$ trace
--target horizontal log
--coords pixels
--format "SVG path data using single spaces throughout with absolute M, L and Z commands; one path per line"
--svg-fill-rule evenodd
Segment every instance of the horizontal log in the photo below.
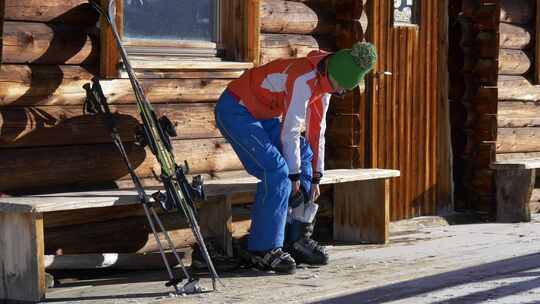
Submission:
M 335 146 L 328 144 L 326 148 L 326 159 L 325 164 L 328 169 L 335 169 L 342 168 L 346 169 L 351 168 L 360 168 L 364 167 L 363 160 L 363 153 L 365 149 L 362 147 L 353 146 L 349 147 Z
M 540 202 L 540 189 L 537 188 L 533 190 L 531 197 L 531 202 Z
M 202 70 L 159 70 L 144 69 L 140 70 L 134 70 L 135 74 L 139 79 L 148 78 L 155 78 L 159 79 L 166 78 L 174 78 L 176 79 L 181 78 L 196 79 L 200 78 L 207 79 L 235 79 L 240 77 L 244 72 L 244 70 L 208 70 L 210 71 Z M 122 72 L 120 76 L 122 78 L 128 78 L 127 73 Z
M 540 126 L 540 104 L 535 102 L 506 101 L 498 102 L 497 114 L 498 126 L 500 128 L 530 127 L 535 127 Z
M 279 58 L 290 58 L 307 56 L 309 52 L 320 49 L 328 51 L 333 51 L 335 48 L 333 41 L 327 37 L 317 37 L 309 35 L 281 34 L 261 34 L 261 63 L 266 63 Z
M 364 126 L 364 122 L 359 114 L 350 114 L 348 115 L 329 115 L 327 119 L 328 127 L 326 133 L 326 142 L 332 146 L 357 146 L 362 144 L 361 140 L 362 138 L 361 133 Z
M 0 106 L 58 105 L 83 105 L 86 95 L 83 85 L 88 83 L 96 75 L 94 70 L 79 66 L 8 65 L 0 65 Z M 145 90 L 148 98 L 152 103 L 189 102 L 216 101 L 231 80 L 227 79 L 141 79 L 141 84 Z M 101 84 L 110 104 L 132 104 L 136 102 L 129 79 L 116 79 L 114 80 L 102 80 Z
M 116 187 L 115 180 L 129 180 L 125 166 L 116 148 L 111 144 L 87 145 L 53 147 L 0 149 L 0 159 L 4 160 L 0 164 L 0 192 L 29 192 L 33 193 L 57 191 L 71 187 L 110 186 Z M 239 170 L 243 168 L 231 146 L 222 138 L 215 139 L 183 140 L 173 140 L 174 153 L 178 164 L 187 159 L 192 173 L 207 173 L 231 170 Z M 139 147 L 132 143 L 126 143 L 126 150 L 137 174 L 142 178 L 150 178 L 158 176 L 161 172 L 160 167 L 155 158 L 148 149 Z
M 89 254 L 97 252 L 136 253 L 142 254 L 158 252 L 159 248 L 148 224 L 145 216 L 132 216 L 132 217 L 96 222 L 50 228 L 45 228 L 45 254 L 52 254 L 59 252 L 66 254 Z M 160 218 L 168 231 L 175 248 L 183 248 L 193 245 L 195 241 L 192 232 L 184 218 L 179 212 L 160 214 Z M 241 237 L 249 230 L 249 209 L 233 207 L 232 230 L 234 236 Z M 203 235 L 207 238 L 215 236 L 212 230 L 211 223 L 202 220 L 200 224 Z M 199 212 L 202 218 L 214 211 L 217 206 L 210 204 L 202 204 Z M 164 236 L 160 234 L 161 244 L 167 244 Z
M 38 22 L 59 23 L 86 26 L 95 25 L 99 18 L 97 12 L 91 8 L 87 0 L 49 0 L 45 1 L 39 0 L 5 0 L 5 5 L 4 20 L 9 21 L 27 21 Z
M 500 21 L 508 23 L 525 24 L 532 23 L 536 12 L 535 5 L 535 1 L 531 0 L 515 1 L 517 0 L 500 0 Z
M 526 152 L 524 153 L 500 153 L 496 154 L 496 161 L 501 161 L 519 159 L 523 159 L 540 158 L 540 152 Z
M 101 254 L 64 255 L 46 255 L 44 268 L 48 270 L 77 270 L 86 269 L 84 270 L 101 269 L 130 270 L 161 270 L 164 266 L 161 255 L 156 253 L 154 254 L 105 253 Z M 167 259 L 172 267 L 179 265 L 173 253 L 170 252 L 166 254 Z M 185 254 L 179 253 L 181 258 Z
M 540 128 L 531 128 L 528 127 L 524 128 L 499 128 L 497 133 L 497 147 L 496 149 L 497 153 L 504 153 L 527 152 L 533 152 L 540 151 Z
M 500 89 L 519 89 L 526 88 L 531 86 L 531 82 L 526 78 L 522 76 L 514 75 L 515 76 L 509 75 L 500 75 L 498 76 L 498 80 L 497 87 Z
M 493 58 L 498 56 L 499 48 L 494 46 L 499 44 L 497 32 L 491 31 L 480 31 L 475 37 L 474 41 L 469 42 L 463 45 L 462 49 L 468 58 Z
M 533 213 L 540 213 L 540 202 L 532 202 L 531 200 L 530 208 L 530 212 Z
M 531 32 L 529 28 L 517 25 L 505 23 L 501 23 L 499 31 L 500 47 L 507 49 L 526 49 L 531 47 L 532 36 Z
M 111 137 L 102 115 L 84 115 L 82 106 L 41 106 L 39 107 L 12 107 L 0 108 L 0 128 L 2 132 L 0 139 L 0 148 L 27 147 L 84 144 L 111 143 Z M 215 125 L 213 110 L 215 104 L 156 104 L 154 108 L 158 116 L 165 115 L 171 120 L 176 127 L 178 135 L 175 139 L 216 138 L 221 136 Z M 137 107 L 133 105 L 119 105 L 110 107 L 114 114 L 118 129 L 124 142 L 131 142 L 135 140 L 135 129 L 141 121 Z
M 358 20 L 362 18 L 362 14 L 367 12 L 367 8 L 361 1 L 351 0 L 336 0 L 332 6 L 335 7 L 336 14 L 336 18 L 341 21 L 342 20 Z
M 519 76 L 499 76 L 497 85 L 498 93 L 498 99 L 506 101 L 536 101 L 540 100 L 540 86 L 536 85 L 532 85 L 526 78 Z
M 320 10 L 316 10 L 305 3 L 300 2 L 286 1 L 267 0 L 261 2 L 261 12 L 260 16 L 261 22 L 261 32 L 266 33 L 310 34 L 328 34 L 335 32 L 335 23 L 326 11 Z
M 521 50 L 501 49 L 499 55 L 499 74 L 508 75 L 522 75 L 528 72 L 531 66 L 531 60 L 525 52 Z
M 88 30 L 83 28 L 71 26 L 63 24 L 52 24 L 8 21 L 4 23 L 3 36 L 2 63 L 23 63 L 46 64 L 83 64 L 92 65 L 97 64 L 99 50 L 97 40 L 97 34 L 95 29 Z
M 75 225 L 45 229 L 45 250 L 46 254 L 53 254 L 60 251 L 64 254 L 87 254 L 99 252 L 138 253 L 146 253 L 158 251 L 157 244 L 148 225 L 146 217 L 141 216 L 94 223 L 88 223 L 84 225 Z M 171 238 L 176 248 L 187 247 L 194 243 L 194 239 L 190 230 L 183 216 L 176 212 L 160 216 L 165 227 L 169 232 Z M 161 234 L 160 235 L 161 241 L 166 241 Z
M 124 205 L 105 208 L 92 208 L 71 210 L 47 212 L 43 214 L 44 222 L 44 228 L 46 229 L 65 226 L 76 225 L 81 225 L 94 222 L 101 222 L 145 215 L 142 206 L 136 204 L 134 205 Z
M 470 79 L 467 78 L 474 78 L 474 80 L 484 84 L 488 86 L 494 86 L 496 82 L 499 68 L 499 64 L 495 58 L 485 58 L 477 60 L 467 60 L 463 66 L 463 70 L 466 74 L 464 78 L 466 82 Z M 472 48 L 469 48 L 471 52 L 477 54 L 477 51 Z M 466 58 L 470 58 L 470 56 L 466 56 Z M 465 94 L 469 94 L 466 91 Z

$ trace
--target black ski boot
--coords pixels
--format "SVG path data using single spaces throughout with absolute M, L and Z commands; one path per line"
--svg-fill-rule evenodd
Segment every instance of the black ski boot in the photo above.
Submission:
M 263 270 L 272 270 L 277 273 L 288 274 L 293 274 L 296 269 L 296 263 L 289 253 L 284 252 L 281 248 L 277 248 L 264 252 L 256 252 L 252 253 L 251 260 L 253 264 L 257 267 Z
M 309 224 L 293 221 L 292 225 L 288 223 L 287 236 L 293 236 L 292 240 L 297 239 L 292 242 L 290 237 L 286 242 L 287 246 L 286 248 L 291 254 L 297 263 L 304 263 L 310 265 L 324 265 L 328 264 L 329 256 L 324 246 L 319 245 L 316 241 L 311 238 L 314 227 L 314 223 Z M 294 236 L 300 234 L 299 238 Z

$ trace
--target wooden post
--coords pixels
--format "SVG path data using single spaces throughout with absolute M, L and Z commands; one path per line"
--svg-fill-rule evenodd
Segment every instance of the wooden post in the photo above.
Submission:
M 0 1 L 0 46 L 0 64 L 4 62 L 3 53 L 3 48 L 4 40 L 3 36 L 4 30 L 3 31 L 4 26 L 5 14 L 5 2 L 7 1 Z
M 536 0 L 536 31 L 535 48 L 534 55 L 536 60 L 535 61 L 535 69 L 534 74 L 535 80 L 535 84 L 540 84 L 540 30 L 540 0 Z
M 110 79 L 119 77 L 118 64 L 120 61 L 120 55 L 110 26 L 106 21 L 104 17 L 101 17 L 100 24 L 101 31 L 100 32 L 100 73 L 103 78 Z M 122 35 L 123 21 L 123 1 L 116 1 L 116 25 L 120 35 Z M 109 0 L 101 0 L 100 2 L 103 9 L 107 12 Z
M 498 169 L 496 172 L 496 191 L 497 213 L 496 218 L 497 222 L 509 223 L 518 222 L 528 222 L 531 220 L 530 209 L 530 201 L 535 181 L 535 169 Z
M 208 204 L 203 206 L 200 211 L 200 220 L 204 234 L 215 238 L 217 244 L 223 249 L 224 253 L 231 257 L 233 256 L 232 239 L 232 210 L 230 196 L 225 196 L 223 200 L 218 200 L 217 202 Z
M 260 57 L 260 34 L 261 30 L 260 9 L 261 5 L 260 0 L 249 0 L 245 2 L 246 7 L 247 21 L 245 25 L 245 45 L 244 47 L 245 57 L 244 61 L 252 62 L 256 65 L 260 64 L 259 63 Z
M 385 179 L 378 179 L 374 180 L 334 184 L 334 240 L 348 242 L 353 242 L 385 244 L 388 240 L 389 214 L 389 180 Z
M 36 302 L 42 300 L 45 296 L 44 246 L 43 229 L 43 218 L 41 213 L 0 213 L 0 300 L 13 301 Z

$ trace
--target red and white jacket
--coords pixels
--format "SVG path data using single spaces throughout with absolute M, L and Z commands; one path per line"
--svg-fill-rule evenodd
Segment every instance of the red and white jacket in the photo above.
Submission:
M 306 132 L 306 137 L 314 154 L 312 163 L 313 171 L 322 174 L 324 170 L 324 157 L 326 118 L 332 87 L 327 77 L 319 72 L 317 66 L 328 54 L 320 51 L 312 51 L 305 58 L 280 59 L 259 67 L 248 70 L 239 78 L 229 84 L 228 89 L 249 111 L 256 119 L 268 119 L 276 117 L 281 117 L 282 126 L 281 130 L 282 152 L 292 175 L 300 173 L 300 143 L 299 139 L 304 125 Z

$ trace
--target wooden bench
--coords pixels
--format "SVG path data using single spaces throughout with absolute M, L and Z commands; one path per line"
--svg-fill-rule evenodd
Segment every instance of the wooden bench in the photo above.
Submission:
M 518 222 L 527 222 L 531 221 L 530 201 L 535 184 L 536 173 L 535 172 L 537 168 L 540 168 L 540 159 L 513 159 L 494 162 L 490 167 L 496 171 L 495 175 L 496 195 L 496 218 L 497 222 L 503 222 L 507 223 Z
M 0 198 L 0 277 L 3 281 L 0 285 L 0 300 L 38 301 L 45 297 L 45 270 L 43 214 L 49 212 L 93 208 L 103 208 L 115 206 L 137 204 L 136 192 L 128 190 L 122 191 L 112 191 L 67 193 L 35 196 Z M 320 184 L 331 184 L 334 188 L 334 239 L 338 241 L 353 242 L 386 243 L 388 239 L 389 213 L 389 179 L 399 176 L 399 171 L 375 169 L 353 169 L 349 170 L 328 170 Z M 224 203 L 220 204 L 214 226 L 221 227 L 222 243 L 228 250 L 232 250 L 232 208 L 228 198 L 231 194 L 255 191 L 258 180 L 244 173 L 231 175 L 223 174 L 218 178 L 206 182 L 206 191 L 209 196 L 225 196 Z

